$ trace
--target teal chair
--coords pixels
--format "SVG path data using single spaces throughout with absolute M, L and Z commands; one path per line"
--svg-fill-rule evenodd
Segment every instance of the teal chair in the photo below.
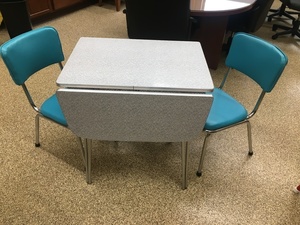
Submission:
M 208 137 L 212 134 L 232 127 L 238 125 L 246 123 L 248 132 L 248 143 L 249 149 L 248 154 L 253 156 L 251 132 L 251 127 L 249 119 L 253 117 L 257 111 L 266 93 L 268 93 L 272 91 L 288 62 L 287 56 L 277 47 L 271 44 L 266 41 L 252 35 L 240 32 L 235 34 L 225 63 L 228 68 L 228 70 L 219 88 L 215 88 L 213 92 L 214 100 L 204 128 L 206 135 L 204 141 L 198 169 L 197 176 L 201 176 L 204 157 L 205 156 Z M 222 88 L 223 88 L 229 74 L 231 70 L 236 70 L 240 72 L 241 75 L 246 75 L 259 85 L 262 90 L 254 106 L 253 110 L 249 113 L 243 104 L 242 104 L 233 97 L 225 92 Z
M 0 51 L 1 56 L 14 82 L 18 85 L 22 87 L 30 104 L 37 113 L 35 119 L 35 146 L 40 147 L 39 134 L 39 118 L 41 117 L 49 120 L 64 127 L 69 127 L 57 99 L 56 94 L 54 94 L 45 100 L 40 107 L 36 106 L 25 83 L 29 78 L 37 72 L 53 64 L 58 64 L 61 70 L 63 68 L 62 61 L 64 60 L 64 56 L 58 32 L 52 27 L 43 27 L 33 30 L 32 30 L 17 36 L 9 40 L 1 46 Z M 83 156 L 84 150 L 82 144 L 81 138 L 77 137 L 80 144 Z

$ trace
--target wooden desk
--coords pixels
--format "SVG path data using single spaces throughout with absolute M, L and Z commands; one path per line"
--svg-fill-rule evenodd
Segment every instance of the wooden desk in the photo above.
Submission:
M 61 87 L 57 92 L 57 96 L 67 120 L 69 128 L 78 136 L 86 139 L 86 153 L 87 183 L 91 182 L 90 172 L 91 168 L 90 154 L 91 150 L 91 140 L 155 142 L 182 142 L 182 188 L 186 189 L 187 142 L 198 137 L 203 128 L 212 103 L 212 97 L 213 83 L 199 42 L 169 41 L 125 39 L 81 38 L 74 49 L 57 80 L 57 84 Z
M 209 68 L 213 69 L 217 69 L 218 64 L 221 56 L 223 41 L 226 30 L 228 19 L 229 16 L 247 11 L 251 9 L 256 0 L 194 0 L 190 0 L 190 4 L 191 16 L 196 17 L 199 23 L 199 26 L 192 38 L 192 40 L 197 40 L 201 43 Z

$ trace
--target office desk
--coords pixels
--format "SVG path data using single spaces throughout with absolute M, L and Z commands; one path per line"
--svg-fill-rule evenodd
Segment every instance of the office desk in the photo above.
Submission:
M 230 15 L 238 14 L 247 11 L 251 9 L 256 0 L 234 0 L 236 1 L 228 0 L 190 0 L 190 4 L 191 16 L 196 17 L 199 23 L 199 26 L 195 34 L 193 35 L 192 40 L 197 40 L 201 43 L 209 68 L 213 69 L 217 69 L 218 64 L 221 56 L 223 41 L 226 30 L 228 19 Z
M 92 38 L 83 37 L 79 40 L 57 80 L 59 88 L 57 96 L 67 120 L 69 128 L 78 136 L 84 138 L 86 147 L 85 154 L 87 183 L 91 183 L 90 171 L 91 167 L 91 140 L 158 142 L 182 142 L 182 188 L 186 189 L 186 169 L 188 145 L 188 141 L 198 137 L 203 128 L 212 103 L 212 97 L 213 83 L 199 42 L 162 41 L 150 40 L 118 39 Z

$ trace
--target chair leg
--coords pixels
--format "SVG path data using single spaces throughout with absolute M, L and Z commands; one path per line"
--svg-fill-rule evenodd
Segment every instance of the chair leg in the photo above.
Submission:
M 36 147 L 40 147 L 39 134 L 39 116 L 40 118 L 39 114 L 36 114 L 35 121 L 35 145 Z
M 86 170 L 86 180 L 87 184 L 91 184 L 92 183 L 91 178 L 91 154 L 92 144 L 92 140 L 90 139 L 84 139 L 85 151 Z
M 273 38 L 271 39 L 277 39 L 279 35 L 283 35 L 290 34 L 293 36 L 297 35 L 296 36 L 300 37 L 299 26 L 300 28 L 300 15 L 299 13 L 297 20 L 293 21 L 292 26 L 292 27 L 283 26 L 283 25 L 274 24 L 272 28 L 273 31 L 275 31 L 279 28 L 285 30 L 285 31 L 277 33 L 271 37 Z
M 121 4 L 121 0 L 115 0 L 116 10 L 116 11 L 120 11 Z M 98 5 L 101 7 L 103 4 L 102 0 L 99 0 Z
M 196 174 L 199 178 L 202 174 L 202 170 L 204 157 L 206 152 L 206 149 L 208 138 L 211 134 L 211 133 L 206 132 L 206 134 L 203 145 L 201 154 L 200 159 L 198 170 Z
M 272 18 L 277 16 L 282 17 L 280 16 L 284 16 L 292 20 L 293 21 L 296 19 L 292 16 L 289 14 L 295 14 L 295 12 L 289 12 L 284 9 L 286 9 L 286 5 L 284 4 L 282 4 L 280 8 L 277 10 L 269 10 L 272 12 L 276 12 L 267 16 L 268 20 L 268 22 L 271 22 Z
M 181 149 L 182 166 L 182 188 L 183 190 L 187 188 L 187 166 L 188 150 L 188 142 L 182 142 Z
M 252 141 L 251 126 L 250 121 L 247 121 L 247 126 L 248 140 L 248 146 L 249 148 L 248 155 L 251 156 L 253 155 L 252 145 Z

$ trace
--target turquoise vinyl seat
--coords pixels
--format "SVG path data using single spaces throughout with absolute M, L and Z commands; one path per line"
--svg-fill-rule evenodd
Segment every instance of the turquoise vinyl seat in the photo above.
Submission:
M 43 116 L 51 119 L 62 125 L 67 127 L 67 122 L 65 117 L 59 104 L 56 94 L 55 94 L 51 96 L 51 97 L 44 101 L 40 108 L 40 111 Z
M 246 108 L 234 98 L 222 90 L 218 88 L 215 88 L 212 94 L 214 99 L 213 103 L 212 108 L 206 122 L 204 129 L 209 130 L 214 130 L 231 125 L 238 122 L 242 121 L 246 119 L 248 114 Z
M 234 35 L 230 49 L 225 62 L 228 69 L 219 88 L 215 88 L 213 92 L 214 100 L 204 128 L 206 134 L 203 145 L 197 174 L 198 176 L 202 176 L 202 170 L 208 137 L 213 133 L 221 131 L 240 124 L 246 123 L 247 125 L 249 150 L 248 151 L 248 156 L 253 154 L 252 146 L 251 127 L 249 119 L 255 115 L 266 93 L 271 92 L 281 75 L 288 61 L 287 56 L 276 46 L 260 38 L 250 34 L 239 32 Z M 238 74 L 247 76 L 253 80 L 260 88 L 261 92 L 251 112 L 249 113 L 244 105 L 228 93 L 223 90 L 225 84 L 229 75 L 232 70 L 238 71 Z
M 41 117 L 67 128 L 68 125 L 55 93 L 43 101 L 39 108 L 35 103 L 26 85 L 26 81 L 32 76 L 38 74 L 37 72 L 54 64 L 58 64 L 61 70 L 63 67 L 62 62 L 64 58 L 62 47 L 58 33 L 55 28 L 47 26 L 32 30 L 17 36 L 9 40 L 2 45 L 0 49 L 0 53 L 3 61 L 7 68 L 15 84 L 22 87 L 30 104 L 36 112 L 35 123 L 35 146 L 40 147 L 39 134 L 39 118 Z M 84 155 L 81 138 L 77 137 L 80 142 L 82 153 Z

